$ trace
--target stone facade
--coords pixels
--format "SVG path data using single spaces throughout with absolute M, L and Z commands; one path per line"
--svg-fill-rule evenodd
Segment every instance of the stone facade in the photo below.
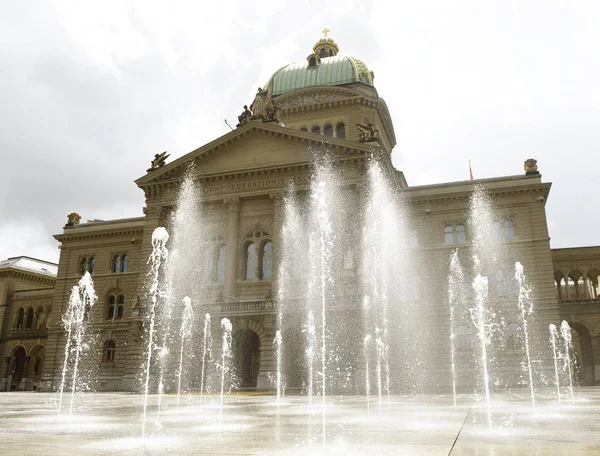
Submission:
M 56 312 L 53 313 L 53 306 L 55 279 L 54 270 L 57 265 L 26 257 L 16 257 L 0 263 L 0 354 L 2 362 L 0 366 L 0 391 L 23 390 L 37 390 L 40 386 L 41 376 L 45 366 L 49 327 L 53 318 L 57 318 Z
M 552 249 L 552 255 L 556 293 L 560 306 L 561 319 L 567 320 L 574 331 L 573 345 L 579 359 L 578 379 L 581 385 L 591 385 L 600 383 L 600 290 L 599 286 L 600 264 L 600 247 L 590 247 Z
M 276 275 L 282 223 L 282 196 L 292 181 L 299 192 L 309 189 L 314 157 L 326 153 L 333 156 L 346 194 L 359 202 L 366 183 L 366 163 L 375 156 L 381 160 L 409 208 L 409 223 L 414 231 L 415 273 L 397 280 L 419 280 L 423 314 L 437 325 L 431 334 L 419 334 L 418 327 L 414 336 L 428 338 L 429 361 L 423 372 L 447 373 L 449 353 L 446 342 L 449 329 L 446 290 L 448 258 L 456 247 L 466 257 L 471 243 L 467 226 L 465 243 L 449 242 L 445 232 L 449 227 L 453 237 L 458 226 L 467 224 L 469 200 L 475 185 L 482 185 L 490 192 L 503 222 L 510 221 L 514 235 L 507 244 L 508 258 L 522 262 L 535 288 L 536 325 L 534 339 L 541 344 L 547 342 L 547 325 L 567 318 L 579 336 L 575 344 L 581 360 L 583 382 L 590 384 L 600 381 L 600 306 L 598 299 L 598 269 L 600 265 L 600 247 L 551 250 L 545 208 L 551 186 L 537 173 L 414 187 L 408 185 L 403 173 L 392 168 L 391 153 L 397 141 L 387 106 L 372 85 L 358 82 L 344 84 L 302 88 L 273 97 L 281 123 L 247 120 L 235 130 L 167 164 L 160 163 L 135 182 L 145 194 L 144 217 L 67 225 L 55 238 L 61 246 L 57 277 L 41 282 L 35 277 L 0 273 L 0 353 L 5 364 L 1 365 L 0 389 L 15 389 L 15 379 L 9 376 L 15 369 L 16 349 L 25 364 L 16 389 L 56 390 L 59 386 L 65 338 L 59 318 L 65 311 L 70 292 L 93 259 L 93 278 L 98 298 L 89 315 L 94 343 L 85 365 L 94 373 L 93 386 L 97 390 L 138 391 L 145 339 L 144 315 L 150 304 L 148 292 L 148 262 L 152 249 L 152 232 L 159 226 L 169 227 L 183 179 L 189 175 L 201 190 L 201 204 L 216 247 L 225 246 L 224 277 L 206 284 L 208 299 L 204 307 L 213 317 L 213 332 L 222 316 L 232 319 L 234 333 L 259 350 L 248 369 L 245 387 L 269 389 L 276 364 L 273 344 L 278 308 L 273 296 L 277 289 Z M 259 264 L 249 280 L 245 270 L 245 249 L 255 232 L 257 245 L 272 242 L 275 274 L 263 279 Z M 42 327 L 19 329 L 14 322 L 19 308 L 43 309 L 47 323 Z M 473 383 L 471 363 L 462 354 L 459 358 L 459 380 L 466 387 Z M 449 375 L 422 375 L 421 381 L 434 388 L 448 388 L 448 382 L 433 381 Z M 299 333 L 302 319 L 290 317 L 285 324 Z M 365 142 L 365 125 L 376 132 L 377 141 Z M 509 376 L 514 369 L 508 362 L 504 369 Z M 569 278 L 564 288 L 557 287 L 561 279 Z M 346 279 L 350 285 L 354 279 L 351 270 Z M 108 345 L 114 348 L 112 355 L 106 353 Z M 290 382 L 291 387 L 301 389 L 301 385 Z M 34 358 L 43 360 L 36 368 Z M 344 309 L 349 315 L 357 309 Z

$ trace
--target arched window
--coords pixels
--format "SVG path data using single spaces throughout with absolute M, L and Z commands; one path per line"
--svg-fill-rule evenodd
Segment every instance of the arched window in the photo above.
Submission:
M 340 122 L 340 123 L 337 124 L 336 129 L 336 137 L 341 139 L 345 139 L 345 124 Z
M 444 241 L 446 245 L 454 245 L 454 230 L 452 226 L 448 225 L 444 227 Z
M 113 273 L 117 273 L 120 271 L 121 265 L 121 259 L 120 255 L 116 255 L 113 257 L 112 266 L 112 271 Z
M 127 256 L 126 254 L 122 256 L 121 261 L 121 272 L 127 272 L 128 258 L 128 254 Z
M 21 329 L 23 328 L 24 316 L 24 310 L 21 306 L 21 308 L 19 308 L 18 313 L 16 324 L 17 325 L 15 325 L 17 329 Z
M 226 260 L 226 245 L 220 245 L 218 251 L 217 255 L 216 268 L 216 282 L 221 283 L 225 282 Z
M 121 294 L 113 293 L 108 296 L 107 301 L 106 316 L 106 320 L 114 320 L 123 318 L 124 306 L 124 296 Z
M 88 260 L 87 265 L 87 271 L 91 274 L 89 275 L 93 274 L 95 262 L 95 258 L 94 257 L 90 257 Z
M 33 326 L 34 311 L 32 307 L 30 307 L 27 312 L 27 316 L 25 326 L 27 328 L 32 328 Z
M 504 223 L 504 237 L 506 241 L 511 241 L 515 240 L 515 233 L 514 222 L 510 220 L 506 220 Z
M 257 262 L 256 259 L 256 245 L 253 241 L 246 246 L 245 269 L 245 280 L 255 280 L 255 271 Z
M 117 306 L 115 319 L 121 319 L 123 318 L 124 306 L 124 296 L 120 294 L 117 298 Z
M 85 257 L 81 259 L 80 266 L 80 275 L 82 275 L 83 276 L 87 270 L 87 257 L 86 259 Z
M 333 137 L 333 126 L 330 124 L 326 124 L 323 129 L 323 131 L 324 135 Z
M 39 306 L 36 310 L 34 320 L 34 328 L 36 329 L 40 329 L 44 328 L 44 324 L 45 316 L 44 310 L 42 306 Z
M 303 131 L 308 132 L 308 129 L 306 127 L 302 127 L 301 126 L 300 131 Z
M 247 280 L 270 280 L 273 273 L 273 243 L 268 234 L 260 230 L 256 230 L 249 233 L 244 241 L 245 249 L 245 269 L 243 277 Z
M 569 273 L 568 278 L 569 300 L 575 300 L 584 299 L 585 295 L 584 286 L 584 281 L 581 272 L 577 270 L 574 270 Z
M 466 240 L 465 232 L 465 228 L 464 225 L 460 224 L 456 226 L 456 244 L 460 245 L 465 244 Z
M 316 66 L 316 58 L 314 56 L 309 59 L 309 66 L 312 67 Z
M 312 133 L 317 134 L 321 134 L 321 130 L 319 126 L 313 126 L 311 130 Z
M 107 363 L 114 363 L 115 359 L 116 343 L 112 340 L 110 340 L 105 342 L 104 346 L 104 350 L 103 361 Z
M 264 243 L 262 248 L 261 261 L 261 271 L 263 280 L 268 280 L 272 277 L 273 261 L 273 242 L 269 241 Z
M 107 310 L 106 319 L 109 320 L 113 320 L 115 315 L 116 299 L 115 295 L 110 295 L 107 302 Z

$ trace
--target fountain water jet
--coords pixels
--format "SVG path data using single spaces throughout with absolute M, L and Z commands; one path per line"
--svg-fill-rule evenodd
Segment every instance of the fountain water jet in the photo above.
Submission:
M 282 350 L 282 339 L 281 330 L 277 330 L 274 342 L 276 349 L 277 372 L 276 373 L 276 389 L 277 405 L 279 408 L 281 396 L 281 372 Z
M 384 361 L 385 351 L 385 345 L 383 341 L 380 336 L 381 331 L 378 327 L 375 330 L 376 337 L 375 341 L 377 357 L 377 365 L 376 370 L 377 376 L 378 398 L 378 412 L 381 416 L 382 408 L 382 362 Z
M 485 304 L 488 294 L 488 282 L 487 277 L 483 277 L 478 274 L 473 283 L 473 286 L 476 292 L 476 306 L 472 311 L 472 317 L 477 328 L 477 335 L 480 341 L 482 377 L 486 404 L 488 427 L 490 430 L 492 425 L 491 414 L 489 379 L 487 349 L 489 341 L 489 337 L 487 333 L 485 318 Z
M 152 355 L 154 350 L 155 322 L 156 314 L 158 309 L 159 291 L 159 277 L 163 266 L 168 257 L 168 249 L 165 247 L 170 235 L 164 227 L 159 227 L 154 230 L 152 237 L 152 246 L 153 248 L 150 260 L 151 266 L 149 274 L 151 282 L 150 292 L 151 300 L 151 305 L 149 311 L 149 325 L 148 334 L 147 357 L 145 372 L 145 379 L 143 389 L 143 402 L 142 425 L 141 436 L 143 440 L 145 436 L 145 430 L 150 380 L 152 360 Z
M 316 344 L 317 340 L 316 333 L 316 329 L 313 312 L 309 310 L 307 329 L 307 346 L 306 353 L 309 372 L 308 373 L 308 397 L 309 407 L 312 403 L 314 393 L 314 365 L 316 350 Z
M 222 336 L 222 359 L 220 369 L 221 367 L 221 381 L 220 404 L 219 423 L 222 427 L 223 400 L 224 394 L 225 380 L 226 376 L 229 372 L 229 358 L 231 357 L 232 335 L 232 325 L 229 319 L 224 318 L 221 320 Z
M 370 382 L 369 361 L 369 357 L 368 348 L 370 344 L 371 339 L 371 335 L 367 334 L 364 339 L 363 344 L 363 348 L 365 359 L 365 388 L 367 403 L 367 409 L 369 415 L 370 413 Z
M 193 310 L 190 298 L 186 296 L 183 299 L 184 309 L 182 321 L 180 329 L 180 341 L 179 366 L 177 376 L 178 383 L 177 386 L 177 398 L 176 407 L 179 408 L 181 387 L 183 371 L 183 359 L 185 344 L 185 342 L 191 338 L 193 321 Z
M 451 368 L 453 395 L 453 403 L 455 407 L 457 404 L 456 381 L 457 382 L 456 372 L 455 349 L 455 313 L 459 304 L 459 300 L 464 299 L 463 292 L 464 273 L 458 255 L 458 251 L 456 248 L 451 256 L 448 279 L 448 297 L 450 313 L 450 341 L 451 363 Z
M 571 355 L 571 346 L 572 338 L 569 325 L 567 321 L 563 320 L 560 327 L 560 332 L 564 342 L 564 358 L 565 368 L 569 381 L 569 393 L 572 402 L 574 401 L 573 378 L 572 374 Z
M 554 367 L 555 377 L 556 393 L 558 404 L 560 410 L 561 397 L 560 388 L 559 371 L 558 366 L 558 361 L 560 354 L 558 347 L 557 348 L 558 332 L 556 327 L 554 324 L 550 324 L 549 327 L 550 337 L 550 341 L 552 346 L 553 352 Z
M 81 355 L 89 347 L 85 339 L 85 332 L 88 315 L 97 299 L 94 288 L 93 282 L 90 275 L 87 271 L 80 280 L 73 288 L 69 299 L 69 303 L 67 311 L 63 317 L 62 322 L 67 331 L 67 339 L 65 345 L 65 358 L 63 363 L 62 378 L 59 393 L 59 397 L 58 414 L 61 415 L 63 394 L 64 390 L 69 361 L 71 358 L 71 353 L 74 352 L 71 383 L 71 391 L 69 411 L 69 416 L 71 418 L 74 401 L 74 396 L 78 385 L 79 367 L 79 363 Z M 73 350 L 70 346 L 74 346 Z
M 207 354 L 210 355 L 211 345 L 211 326 L 210 328 L 211 319 L 210 314 L 206 312 L 204 319 L 203 335 L 202 352 L 201 372 L 200 391 L 200 400 L 203 401 L 203 392 L 205 388 L 205 369 Z
M 533 302 L 531 298 L 531 290 L 526 283 L 523 267 L 520 262 L 515 262 L 515 279 L 519 287 L 518 304 L 520 312 L 524 337 L 526 358 L 528 371 L 531 400 L 533 413 L 535 413 L 535 396 L 530 349 L 528 322 L 528 318 L 533 312 Z

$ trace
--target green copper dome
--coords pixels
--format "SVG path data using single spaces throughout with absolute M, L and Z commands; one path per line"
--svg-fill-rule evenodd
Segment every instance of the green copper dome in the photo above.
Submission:
M 272 90 L 272 97 L 296 90 L 310 87 L 341 85 L 358 82 L 373 86 L 373 74 L 363 62 L 355 58 L 338 54 L 338 45 L 330 38 L 323 38 L 313 46 L 313 53 L 308 56 L 306 61 L 289 64 L 278 70 L 270 79 L 266 87 Z

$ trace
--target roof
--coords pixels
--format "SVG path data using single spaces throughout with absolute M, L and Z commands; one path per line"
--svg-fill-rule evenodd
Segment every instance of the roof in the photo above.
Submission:
M 25 256 L 17 257 L 9 258 L 6 260 L 0 261 L 0 270 L 7 269 L 16 269 L 56 278 L 58 266 L 57 264 L 37 259 Z
M 373 75 L 362 61 L 353 57 L 338 54 L 334 56 L 321 58 L 319 64 L 315 66 L 309 66 L 308 60 L 300 62 L 292 63 L 283 67 L 274 73 L 267 84 L 267 87 L 272 87 L 272 95 L 275 96 L 292 91 L 309 87 L 341 85 L 352 83 L 362 83 L 373 86 Z

